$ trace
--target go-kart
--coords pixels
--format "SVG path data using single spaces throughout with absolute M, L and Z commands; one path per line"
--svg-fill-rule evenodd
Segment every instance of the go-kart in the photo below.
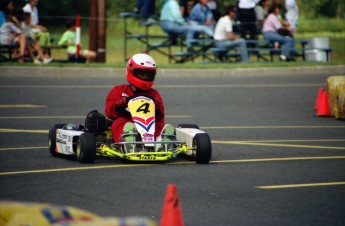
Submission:
M 128 101 L 128 110 L 131 115 L 136 128 L 135 134 L 130 137 L 134 139 L 128 140 L 128 134 L 122 134 L 120 142 L 114 143 L 111 131 L 111 125 L 113 121 L 108 119 L 96 110 L 89 112 L 86 117 L 85 124 L 57 124 L 53 125 L 49 131 L 48 144 L 51 155 L 55 157 L 62 154 L 76 156 L 81 163 L 93 163 L 97 157 L 118 158 L 116 159 L 141 162 L 150 161 L 159 161 L 163 162 L 175 158 L 179 155 L 183 155 L 196 162 L 202 164 L 206 164 L 210 161 L 212 152 L 211 141 L 209 135 L 194 124 L 181 124 L 174 128 L 173 133 L 167 134 L 162 133 L 160 139 L 155 138 L 155 103 L 151 98 L 143 96 L 138 96 Z

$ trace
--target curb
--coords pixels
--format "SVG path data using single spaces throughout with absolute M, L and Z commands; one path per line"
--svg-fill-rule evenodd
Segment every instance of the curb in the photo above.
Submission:
M 289 67 L 280 67 L 274 68 L 270 67 L 266 68 L 245 68 L 223 69 L 159 69 L 158 72 L 159 76 L 175 77 L 186 76 L 190 77 L 193 76 L 248 76 L 283 75 L 292 75 L 290 76 L 299 75 L 329 74 L 330 75 L 345 74 L 345 65 L 337 65 L 335 66 L 311 66 Z M 88 68 L 68 67 L 18 67 L 5 66 L 0 68 L 0 76 L 19 77 L 55 77 L 55 78 L 68 76 L 79 77 L 92 77 L 125 76 L 125 69 L 115 68 L 104 68 L 92 67 Z

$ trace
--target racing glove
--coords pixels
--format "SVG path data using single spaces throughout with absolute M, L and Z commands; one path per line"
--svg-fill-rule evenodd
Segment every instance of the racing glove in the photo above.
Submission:
M 156 116 L 160 116 L 162 113 L 159 109 L 155 109 L 155 114 Z
M 128 115 L 129 112 L 126 110 L 129 99 L 129 97 L 123 97 L 119 98 L 119 99 L 115 101 L 115 111 L 119 113 L 120 114 Z
M 116 101 L 115 102 L 115 107 L 125 107 L 126 109 L 129 99 L 130 98 L 125 96 L 120 98 Z

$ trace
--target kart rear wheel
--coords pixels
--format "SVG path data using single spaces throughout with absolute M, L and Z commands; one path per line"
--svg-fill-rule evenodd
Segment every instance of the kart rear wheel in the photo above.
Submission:
M 190 128 L 199 129 L 199 126 L 195 124 L 179 124 L 178 127 L 181 128 Z
M 206 164 L 210 162 L 212 152 L 211 141 L 209 135 L 206 133 L 199 133 L 198 135 L 197 133 L 193 139 L 193 144 L 194 156 L 196 163 L 201 164 Z
M 50 128 L 48 138 L 48 145 L 50 154 L 55 157 L 58 156 L 58 152 L 56 152 L 56 130 L 59 129 L 63 128 L 66 124 L 55 124 Z
M 80 135 L 79 139 L 80 139 L 77 145 L 77 159 L 82 163 L 93 163 L 95 159 L 96 155 L 96 140 L 94 134 L 90 133 L 84 133 Z

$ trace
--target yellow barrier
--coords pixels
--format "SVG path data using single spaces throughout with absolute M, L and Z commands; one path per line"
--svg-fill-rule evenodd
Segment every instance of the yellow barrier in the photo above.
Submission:
M 117 226 L 121 225 L 136 226 L 153 226 L 158 225 L 151 218 L 136 217 L 121 218 L 109 217 L 105 218 L 77 208 L 64 206 L 58 206 L 49 204 L 24 202 L 4 201 L 0 201 L 0 226 L 7 226 L 29 225 L 46 226 L 110 226 Z
M 336 76 L 332 76 L 327 79 L 328 99 L 331 114 L 332 116 L 333 114 L 336 119 L 345 119 L 345 75 L 338 75 Z

